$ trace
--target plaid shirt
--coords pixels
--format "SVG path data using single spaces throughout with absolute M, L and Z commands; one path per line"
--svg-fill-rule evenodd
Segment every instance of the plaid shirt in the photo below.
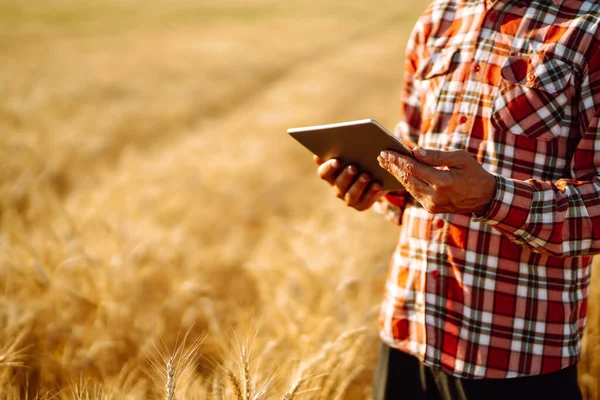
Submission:
M 464 378 L 506 378 L 550 373 L 578 362 L 586 319 L 591 255 L 600 251 L 600 2 L 593 0 L 436 0 L 419 20 L 409 41 L 401 108 L 404 116 L 395 133 L 428 149 L 465 149 L 497 178 L 497 193 L 486 215 L 443 214 L 431 215 L 413 199 L 398 193 L 380 205 L 388 217 L 401 224 L 400 239 L 389 270 L 380 322 L 381 338 L 391 346 L 417 356 L 426 364 Z

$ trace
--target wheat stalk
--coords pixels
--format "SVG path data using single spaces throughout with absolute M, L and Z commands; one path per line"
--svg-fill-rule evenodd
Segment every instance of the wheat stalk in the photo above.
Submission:
M 328 374 L 323 376 L 320 382 L 322 388 L 319 394 L 320 399 L 328 400 L 330 399 L 329 395 L 337 383 L 338 381 L 336 373 L 339 369 L 341 362 L 339 357 L 334 358 L 330 358 L 328 362 L 323 365 L 323 370 L 328 371 Z
M 251 386 L 250 365 L 249 358 L 247 358 L 243 360 L 243 368 L 244 382 L 245 396 L 245 400 L 251 400 L 252 390 L 251 391 Z
M 255 367 L 259 369 L 262 367 L 264 362 L 269 360 L 270 357 L 272 352 L 278 347 L 281 341 L 281 339 L 277 339 L 279 340 L 269 340 L 269 341 L 263 350 L 257 358 L 255 362 Z
M 189 378 L 193 368 L 194 368 L 200 355 L 198 351 L 205 337 L 200 335 L 191 345 L 186 346 L 188 338 L 194 325 L 191 325 L 181 339 L 177 337 L 173 351 L 169 353 L 164 342 L 159 346 L 154 342 L 154 347 L 157 353 L 150 360 L 150 365 L 165 378 L 164 383 L 164 398 L 167 400 L 175 400 L 176 396 L 176 392 L 180 383 Z M 148 372 L 147 373 L 157 384 L 157 380 Z
M 337 389 L 333 397 L 334 400 L 338 400 L 342 398 L 342 396 L 345 392 L 352 381 L 364 370 L 364 366 L 360 365 L 362 366 L 358 366 L 350 372 L 340 384 Z
M 363 336 L 359 336 L 346 349 L 335 358 L 330 358 L 331 361 L 327 362 L 324 369 L 331 372 L 322 382 L 322 389 L 319 394 L 319 399 L 329 400 L 336 397 L 331 393 L 333 392 L 337 393 L 340 387 L 343 387 L 343 383 L 348 379 L 349 375 L 344 373 L 344 371 L 354 371 L 356 367 L 353 368 L 353 364 L 358 350 L 362 348 L 365 340 Z
M 240 383 L 239 382 L 234 373 L 229 369 L 227 369 L 225 373 L 227 378 L 231 385 L 234 392 L 234 393 L 236 400 L 244 400 L 243 397 Z
M 308 379 L 304 375 L 305 371 L 309 370 L 319 363 L 325 360 L 328 354 L 334 349 L 346 340 L 354 337 L 365 332 L 366 328 L 358 328 L 341 333 L 333 342 L 329 342 L 325 344 L 319 353 L 308 361 L 301 364 L 296 378 L 292 386 L 284 396 L 283 400 L 291 400 L 298 395 L 301 387 L 305 384 Z
M 212 399 L 215 400 L 221 400 L 223 399 L 222 386 L 219 373 L 215 373 L 215 375 L 212 382 Z
M 33 346 L 32 344 L 24 345 L 25 342 L 30 332 L 29 330 L 21 330 L 11 344 L 6 346 L 0 350 L 0 368 L 10 367 L 17 368 L 25 368 L 26 366 L 25 362 L 27 358 L 27 353 Z
M 291 388 L 288 391 L 285 395 L 284 394 L 283 400 L 290 400 L 294 399 L 298 392 L 301 386 L 304 384 L 305 380 L 302 376 L 299 376 L 295 381 Z
M 253 400 L 264 400 L 268 394 L 270 390 L 276 379 L 276 375 L 272 374 L 270 374 L 257 390 L 252 399 Z
M 174 400 L 175 396 L 175 376 L 174 357 L 170 357 L 167 362 L 166 365 L 167 378 L 166 383 L 166 400 Z

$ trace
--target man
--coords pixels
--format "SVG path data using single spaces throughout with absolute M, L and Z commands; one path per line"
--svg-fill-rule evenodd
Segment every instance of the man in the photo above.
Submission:
M 599 0 L 435 0 L 420 19 L 409 40 L 401 105 L 403 117 L 395 132 L 403 141 L 415 143 L 414 158 L 383 151 L 378 162 L 405 186 L 406 192 L 383 193 L 380 186 L 353 166 L 340 172 L 337 160 L 318 161 L 318 173 L 348 205 L 362 211 L 376 205 L 401 227 L 400 239 L 390 267 L 381 313 L 380 330 L 383 343 L 375 383 L 375 399 L 581 399 L 576 370 L 585 324 L 592 254 L 600 252 L 600 6 Z

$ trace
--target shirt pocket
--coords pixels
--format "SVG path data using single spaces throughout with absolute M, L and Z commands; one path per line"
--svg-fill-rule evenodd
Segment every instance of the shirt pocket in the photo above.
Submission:
M 560 137 L 565 127 L 564 121 L 565 109 L 571 102 L 571 96 L 568 87 L 573 75 L 572 66 L 558 59 L 540 57 L 533 55 L 509 56 L 501 69 L 501 80 L 499 88 L 493 100 L 491 122 L 495 128 L 502 131 L 547 141 Z
M 430 56 L 425 58 L 419 66 L 414 76 L 414 79 L 419 91 L 422 115 L 424 119 L 432 118 L 443 106 L 445 87 L 448 85 L 450 76 L 458 64 L 458 49 L 454 48 L 434 49 L 430 49 Z

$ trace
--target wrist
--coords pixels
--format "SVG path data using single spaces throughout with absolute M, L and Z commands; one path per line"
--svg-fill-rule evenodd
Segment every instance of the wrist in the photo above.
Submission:
M 483 215 L 487 212 L 496 196 L 497 181 L 496 176 L 492 174 L 488 174 L 488 178 L 482 186 L 482 191 L 483 195 L 482 198 L 482 202 L 480 206 L 473 210 L 473 214 L 479 216 Z

